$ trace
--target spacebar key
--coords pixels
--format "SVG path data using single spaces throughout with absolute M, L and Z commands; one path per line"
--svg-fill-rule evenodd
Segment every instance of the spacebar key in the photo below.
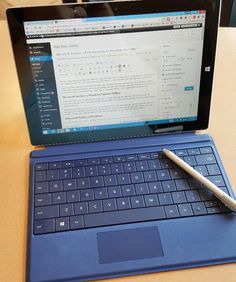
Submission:
M 155 220 L 162 219 L 166 218 L 163 207 L 150 207 L 148 208 L 132 209 L 119 211 L 109 212 L 90 214 L 84 215 L 84 221 L 85 227 L 92 227 L 109 225 L 127 223 L 131 223 L 151 220 Z

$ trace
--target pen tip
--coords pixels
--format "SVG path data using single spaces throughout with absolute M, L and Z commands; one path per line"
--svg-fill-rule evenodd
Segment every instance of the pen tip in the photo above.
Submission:
M 162 150 L 165 154 L 166 153 L 169 151 L 165 148 L 162 148 Z

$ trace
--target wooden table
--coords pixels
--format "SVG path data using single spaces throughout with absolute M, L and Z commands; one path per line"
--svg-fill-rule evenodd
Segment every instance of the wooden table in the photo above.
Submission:
M 6 22 L 2 20 L 0 23 L 0 80 L 1 78 L 0 88 L 0 196 L 0 281 L 5 282 L 15 282 L 24 281 L 25 277 L 26 258 L 25 254 L 26 244 L 27 217 L 29 153 L 33 148 L 30 143 L 18 84 Z M 219 39 L 211 115 L 210 120 L 210 128 L 206 131 L 213 136 L 217 146 L 232 185 L 236 192 L 236 148 L 235 144 L 236 136 L 236 89 L 235 85 L 236 79 L 236 29 L 230 28 L 221 28 L 219 32 Z M 116 279 L 120 282 L 131 281 L 156 281 L 160 282 L 169 281 L 194 282 L 205 281 L 224 282 L 236 281 L 236 264 L 228 264 L 224 265 L 198 268 L 178 271 L 172 271 L 160 273 L 121 278 Z

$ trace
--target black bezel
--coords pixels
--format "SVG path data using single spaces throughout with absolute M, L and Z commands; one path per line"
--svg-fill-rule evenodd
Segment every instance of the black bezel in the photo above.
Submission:
M 212 86 L 216 46 L 218 24 L 220 4 L 220 0 L 164 0 L 144 0 L 142 1 L 120 2 L 98 3 L 77 4 L 73 5 L 46 6 L 8 9 L 7 16 L 12 42 L 20 87 L 27 119 L 31 142 L 34 145 L 44 145 L 64 143 L 84 142 L 106 140 L 121 138 L 131 138 L 150 135 L 153 135 L 153 127 L 145 126 L 126 128 L 99 130 L 86 132 L 66 133 L 47 135 L 42 134 L 38 108 L 35 94 L 30 91 L 32 80 L 31 68 L 28 60 L 27 47 L 23 25 L 24 20 L 25 21 L 59 19 L 66 19 L 79 17 L 79 7 L 83 6 L 89 17 L 100 16 L 104 16 L 104 5 L 108 5 L 115 16 L 132 14 L 153 13 L 177 11 L 206 10 L 206 20 L 204 42 L 200 89 L 198 112 L 198 117 L 197 121 L 178 123 L 170 123 L 158 126 L 159 128 L 169 126 L 175 126 L 182 125 L 184 131 L 206 129 L 208 125 Z M 206 72 L 205 67 L 210 67 L 210 71 Z

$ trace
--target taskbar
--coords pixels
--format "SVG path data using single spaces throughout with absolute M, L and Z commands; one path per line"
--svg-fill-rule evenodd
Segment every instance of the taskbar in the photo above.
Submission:
M 195 121 L 197 120 L 197 116 L 194 116 L 190 117 L 184 117 L 180 118 L 166 119 L 151 121 L 134 122 L 117 124 L 101 125 L 94 126 L 76 127 L 71 128 L 51 129 L 43 129 L 42 131 L 43 135 L 60 134 L 71 133 L 75 133 L 89 131 L 101 130 L 110 129 L 141 126 L 146 126 L 158 124 L 165 124 L 181 122 L 186 122 Z

